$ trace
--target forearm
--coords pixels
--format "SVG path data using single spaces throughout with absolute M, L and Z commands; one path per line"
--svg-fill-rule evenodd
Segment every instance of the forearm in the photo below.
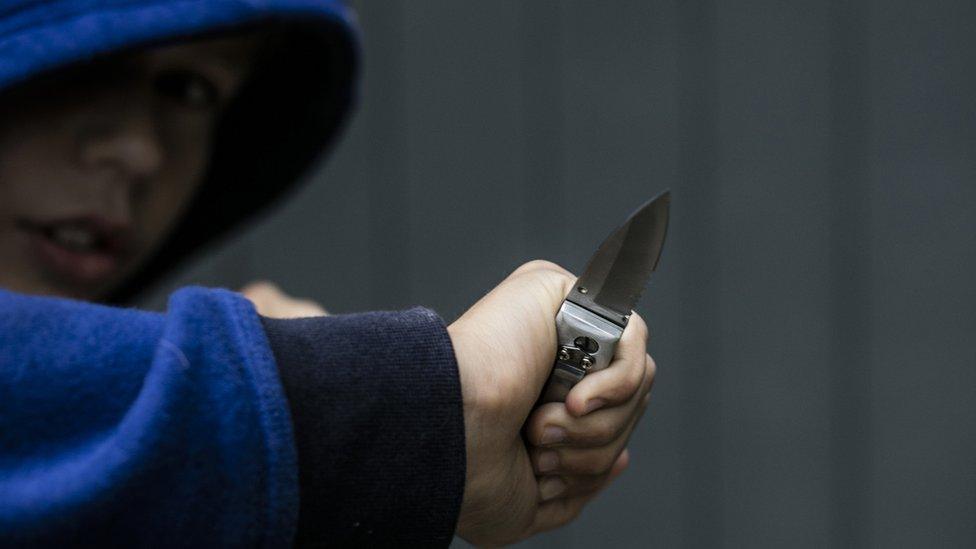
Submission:
M 0 292 L 0 538 L 28 543 L 90 542 L 184 544 L 291 544 L 298 523 L 298 543 L 395 542 L 447 546 L 455 530 L 465 479 L 464 425 L 458 372 L 451 343 L 440 317 L 426 309 L 286 321 L 260 319 L 246 300 L 231 292 L 193 289 L 176 293 L 166 315 Z
M 446 547 L 452 539 L 462 498 L 465 476 L 464 424 L 458 373 L 451 343 L 441 319 L 431 311 L 419 307 L 407 311 L 381 312 L 290 320 L 262 319 L 281 371 L 282 379 L 292 409 L 299 460 L 301 499 L 298 538 L 299 545 L 327 542 L 338 546 L 367 543 Z
M 10 542 L 30 544 L 91 543 L 177 545 L 227 543 L 288 545 L 293 539 L 297 502 L 295 457 L 287 404 L 258 318 L 249 303 L 231 292 L 190 289 L 175 293 L 165 315 L 0 292 L 0 537 Z

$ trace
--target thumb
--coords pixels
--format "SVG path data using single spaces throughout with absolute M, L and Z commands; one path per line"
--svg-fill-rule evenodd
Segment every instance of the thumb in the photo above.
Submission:
M 533 277 L 546 288 L 545 294 L 548 299 L 548 307 L 553 310 L 553 319 L 565 298 L 573 288 L 578 277 L 559 265 L 548 260 L 533 260 L 522 265 L 510 274 L 507 280 L 519 277 Z

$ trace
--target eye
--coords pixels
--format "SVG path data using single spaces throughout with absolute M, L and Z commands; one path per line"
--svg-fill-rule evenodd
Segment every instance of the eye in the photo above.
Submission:
M 216 86 L 205 77 L 195 72 L 187 70 L 171 70 L 159 73 L 155 80 L 155 88 L 162 96 L 174 101 L 183 106 L 194 109 L 207 109 L 215 107 L 219 100 L 219 92 Z

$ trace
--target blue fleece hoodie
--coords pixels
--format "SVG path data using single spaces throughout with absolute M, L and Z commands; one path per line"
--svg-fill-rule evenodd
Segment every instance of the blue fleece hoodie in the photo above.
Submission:
M 260 318 L 250 303 L 234 292 L 189 287 L 174 293 L 164 314 L 51 298 L 26 296 L 0 290 L 0 546 L 127 545 L 174 546 L 330 544 L 448 545 L 455 527 L 464 485 L 464 431 L 457 366 L 444 324 L 436 314 L 424 308 L 286 321 Z M 211 171 L 189 211 L 156 257 L 114 298 L 122 300 L 189 253 L 279 196 L 320 154 L 340 128 L 354 94 L 356 47 L 351 14 L 340 2 L 325 0 L 10 0 L 0 3 L 0 90 L 22 83 L 41 73 L 118 50 L 247 25 L 285 22 L 302 28 L 302 65 L 276 63 L 247 87 L 219 131 Z M 286 116 L 260 107 L 280 89 L 297 90 Z M 251 150 L 261 150 L 261 166 L 248 164 Z M 291 132 L 275 133 L 276 124 L 285 124 Z M 298 87 L 281 86 L 290 77 Z

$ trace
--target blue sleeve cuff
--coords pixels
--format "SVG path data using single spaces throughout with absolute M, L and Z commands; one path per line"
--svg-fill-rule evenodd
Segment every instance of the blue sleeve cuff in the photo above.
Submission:
M 60 299 L 18 295 L 0 290 L 0 541 L 3 546 L 243 546 L 286 547 L 292 544 L 298 508 L 296 456 L 288 404 L 262 325 L 252 304 L 236 293 L 188 287 L 173 294 L 166 314 L 147 313 Z
M 300 508 L 297 541 L 298 545 L 329 545 L 391 544 L 417 546 L 449 546 L 454 533 L 462 499 L 465 479 L 465 438 L 459 374 L 453 348 L 442 319 L 435 312 L 419 307 L 408 310 L 285 320 L 262 318 L 292 413 L 299 465 Z

